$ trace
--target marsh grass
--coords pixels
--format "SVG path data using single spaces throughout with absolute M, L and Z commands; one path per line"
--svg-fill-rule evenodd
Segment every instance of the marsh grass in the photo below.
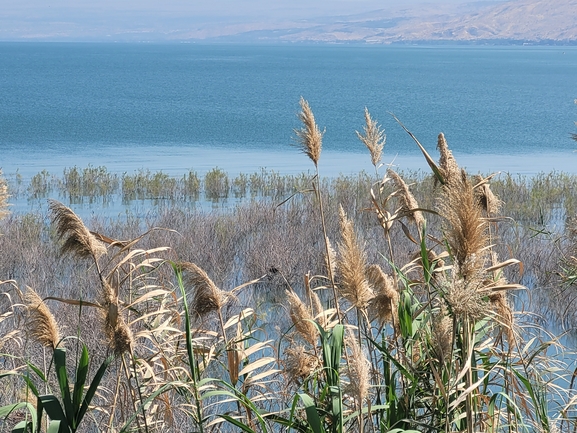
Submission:
M 66 389 L 71 388 L 78 404 L 86 377 L 102 376 L 84 417 L 66 417 L 66 431 L 103 431 L 384 432 L 534 432 L 573 431 L 576 427 L 572 356 L 558 336 L 543 328 L 547 317 L 572 327 L 577 319 L 570 314 L 577 272 L 574 210 L 574 177 L 556 172 L 525 178 L 503 175 L 483 180 L 460 171 L 442 134 L 438 138 L 444 184 L 423 173 L 379 173 L 379 149 L 385 135 L 366 111 L 364 134 L 376 174 L 320 178 L 322 134 L 306 101 L 301 100 L 302 129 L 295 131 L 302 151 L 312 160 L 316 173 L 289 176 L 267 171 L 231 178 L 217 167 L 202 177 L 192 171 L 179 178 L 145 170 L 118 176 L 101 167 L 67 169 L 62 179 L 42 171 L 28 189 L 31 198 L 53 193 L 68 198 L 66 203 L 50 201 L 48 213 L 6 214 L 0 224 L 0 269 L 2 296 L 0 300 L 0 385 L 0 431 L 30 431 L 39 401 L 56 401 L 68 412 Z M 75 201 L 117 195 L 126 200 L 162 200 L 169 204 L 139 217 L 82 219 L 73 211 Z M 223 201 L 231 195 L 251 198 L 213 213 L 182 206 L 203 196 L 208 200 Z M 44 432 L 59 417 L 52 410 L 36 428 Z M 492 191 L 503 203 L 501 207 L 488 206 Z M 11 190 L 0 189 L 0 211 Z M 71 387 L 61 385 L 66 375 Z

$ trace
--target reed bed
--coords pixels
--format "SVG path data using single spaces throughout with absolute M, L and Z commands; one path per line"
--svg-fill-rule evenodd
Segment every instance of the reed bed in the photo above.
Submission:
M 574 217 L 574 177 L 557 172 L 530 177 L 470 175 L 460 169 L 442 133 L 438 138 L 439 160 L 437 164 L 421 146 L 434 174 L 396 172 L 382 168 L 384 132 L 366 109 L 364 127 L 358 138 L 367 146 L 375 174 L 321 179 L 323 135 L 307 102 L 300 100 L 302 128 L 295 131 L 301 149 L 312 162 L 313 172 L 291 177 L 265 171 L 231 178 L 217 167 L 202 177 L 192 171 L 180 178 L 144 171 L 118 176 L 101 167 L 66 169 L 62 178 L 42 171 L 29 184 L 0 182 L 0 279 L 0 431 L 222 432 L 552 432 L 577 430 L 571 344 L 563 330 L 575 326 L 574 289 L 577 279 L 577 224 Z M 118 195 L 123 201 L 165 200 L 145 215 L 97 216 L 84 220 L 72 209 L 96 198 L 115 200 Z M 9 193 L 37 199 L 55 195 L 45 212 L 8 213 Z M 222 201 L 230 198 L 250 198 L 210 213 L 187 205 L 198 200 Z

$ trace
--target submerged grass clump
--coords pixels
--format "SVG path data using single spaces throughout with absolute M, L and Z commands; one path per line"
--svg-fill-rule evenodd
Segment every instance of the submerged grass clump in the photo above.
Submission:
M 116 177 L 104 168 L 68 169 L 61 180 L 45 172 L 32 179 L 30 197 L 56 192 L 68 198 L 65 204 L 49 200 L 50 221 L 39 215 L 2 214 L 0 253 L 0 338 L 0 431 L 77 431 L 370 432 L 495 432 L 572 431 L 577 428 L 572 358 L 558 338 L 539 328 L 540 315 L 526 311 L 528 306 L 548 309 L 548 318 L 574 325 L 573 290 L 577 280 L 577 231 L 573 211 L 575 177 L 557 173 L 517 179 L 511 176 L 472 176 L 460 169 L 442 133 L 437 139 L 441 157 L 436 175 L 388 171 L 383 178 L 379 173 L 385 134 L 366 110 L 362 138 L 379 181 L 365 173 L 332 179 L 319 177 L 323 135 L 306 100 L 300 100 L 302 128 L 295 131 L 301 149 L 314 164 L 314 175 L 283 176 L 267 171 L 234 177 L 217 168 L 201 176 L 192 171 L 179 178 L 144 170 Z M 162 200 L 170 205 L 141 217 L 81 219 L 72 209 L 78 197 L 112 196 L 120 192 L 124 200 Z M 201 212 L 187 205 L 203 197 L 216 203 L 231 196 L 252 198 L 214 212 Z M 0 211 L 6 211 L 9 191 L 0 181 Z

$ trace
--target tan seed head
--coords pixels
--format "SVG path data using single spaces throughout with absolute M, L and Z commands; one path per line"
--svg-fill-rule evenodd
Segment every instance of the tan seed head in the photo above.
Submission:
M 323 132 L 321 132 L 317 125 L 312 111 L 307 101 L 302 96 L 299 102 L 301 107 L 301 111 L 298 116 L 302 123 L 303 127 L 294 131 L 301 149 L 314 163 L 317 167 L 322 148 L 322 142 Z

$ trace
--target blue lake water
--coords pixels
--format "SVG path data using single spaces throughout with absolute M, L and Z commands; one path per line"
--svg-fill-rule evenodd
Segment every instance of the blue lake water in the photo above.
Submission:
M 296 116 L 300 95 L 309 101 L 321 128 L 326 128 L 320 167 L 322 174 L 371 170 L 370 159 L 354 131 L 363 129 L 365 105 L 386 129 L 387 141 L 383 162 L 393 162 L 403 169 L 427 168 L 415 144 L 388 113 L 393 112 L 435 156 L 436 134 L 443 131 L 460 164 L 473 171 L 531 173 L 553 169 L 577 173 L 577 143 L 569 139 L 577 119 L 577 47 L 276 45 L 112 44 L 0 43 L 0 166 L 8 176 L 18 172 L 26 178 L 43 169 L 58 174 L 67 166 L 105 165 L 115 172 L 131 172 L 143 167 L 177 175 L 193 168 L 201 173 L 216 166 L 234 173 L 255 171 L 263 167 L 289 173 L 311 169 L 310 162 L 294 148 L 294 128 L 300 127 Z

